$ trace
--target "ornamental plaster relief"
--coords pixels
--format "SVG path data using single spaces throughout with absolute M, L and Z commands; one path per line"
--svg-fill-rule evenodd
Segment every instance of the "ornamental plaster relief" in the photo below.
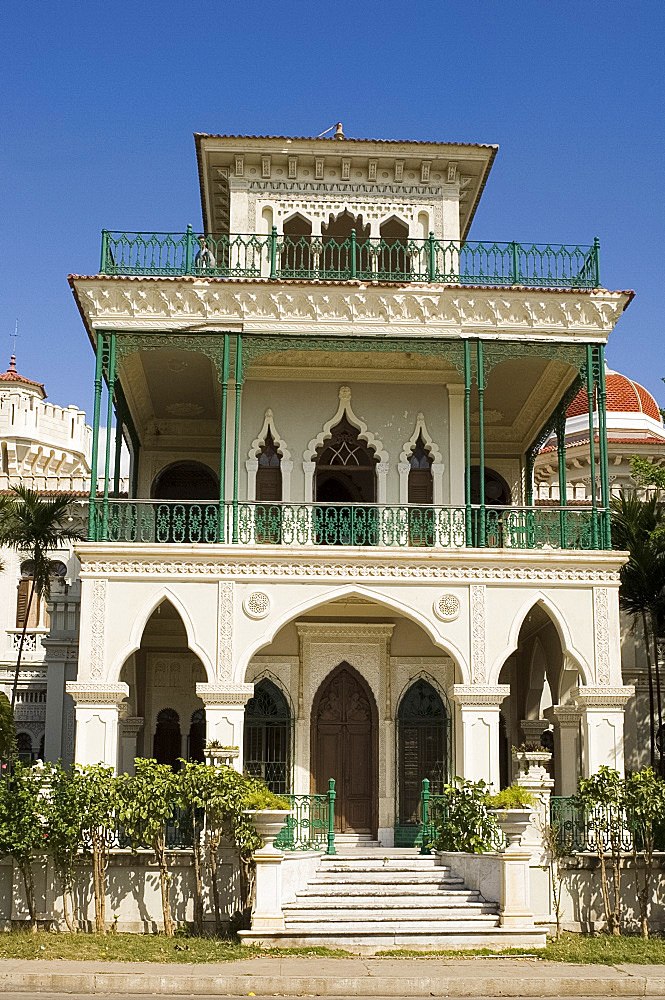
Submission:
M 79 277 L 71 280 L 88 323 L 93 327 L 123 330 L 162 330 L 187 329 L 192 332 L 219 329 L 282 333 L 286 322 L 293 332 L 349 334 L 371 333 L 389 323 L 393 332 L 402 336 L 488 330 L 508 336 L 526 334 L 559 340 L 563 334 L 605 339 L 629 301 L 627 293 L 606 291 L 556 293 L 525 289 L 480 289 L 417 285 L 395 288 L 325 284 L 315 288 L 290 282 L 277 284 L 262 280 L 230 281 L 224 279 L 182 278 Z
M 218 611 L 218 642 L 217 675 L 220 680 L 230 680 L 233 673 L 233 635 L 235 586 L 233 582 L 219 582 Z
M 594 587 L 594 626 L 595 644 L 596 676 L 598 684 L 610 684 L 610 650 L 609 627 L 609 611 L 608 592 L 606 588 Z
M 90 628 L 91 635 L 90 642 L 90 675 L 94 678 L 102 677 L 104 669 L 104 649 L 107 583 L 102 578 L 94 581 L 92 588 L 91 609 L 90 619 L 91 623 Z
M 584 566 L 582 553 L 578 553 L 578 562 L 562 566 L 552 565 L 555 553 L 548 553 L 548 565 L 502 565 L 498 553 L 495 565 L 462 565 L 443 562 L 411 562 L 403 564 L 397 561 L 398 553 L 390 550 L 384 561 L 329 562 L 320 556 L 298 557 L 290 552 L 283 561 L 266 560 L 264 552 L 255 554 L 248 550 L 242 560 L 177 558 L 161 553 L 133 559 L 123 558 L 123 553 L 109 553 L 106 558 L 95 558 L 78 549 L 82 562 L 81 577 L 132 577 L 138 576 L 231 577 L 240 581 L 260 578 L 268 582 L 275 578 L 290 579 L 377 580 L 413 579 L 448 582 L 544 583 L 566 585 L 577 584 L 585 586 L 592 584 L 619 586 L 619 563 L 607 566 Z M 451 558 L 447 551 L 444 558 Z

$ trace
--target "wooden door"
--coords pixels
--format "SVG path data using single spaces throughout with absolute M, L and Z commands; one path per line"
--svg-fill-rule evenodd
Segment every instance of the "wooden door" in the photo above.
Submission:
M 373 833 L 375 826 L 374 806 L 376 790 L 375 772 L 375 736 L 374 713 L 371 695 L 358 675 L 345 663 L 336 669 L 320 691 L 314 706 L 312 725 L 313 755 L 313 792 L 325 792 L 330 777 L 336 781 L 335 828 L 337 832 Z

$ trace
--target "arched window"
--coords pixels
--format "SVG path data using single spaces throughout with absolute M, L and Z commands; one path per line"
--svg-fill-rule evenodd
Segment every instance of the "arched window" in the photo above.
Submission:
M 316 457 L 316 500 L 331 502 L 376 502 L 376 467 L 378 459 L 373 449 L 359 438 L 359 430 L 349 422 L 345 414 L 336 426 L 331 429 L 331 437 L 319 447 Z
M 408 494 L 408 503 L 415 504 L 431 505 L 433 501 L 432 457 L 426 447 L 421 431 L 409 459 Z
M 274 441 L 271 430 L 269 428 L 263 446 L 258 454 L 258 466 L 256 480 L 256 502 L 279 502 L 282 498 L 282 487 L 281 456 Z
M 33 750 L 32 737 L 27 733 L 23 732 L 19 732 L 16 737 L 17 745 L 17 752 L 19 760 L 25 764 L 31 764 L 35 759 Z
M 178 713 L 174 709 L 166 708 L 158 712 L 156 728 L 153 741 L 153 756 L 158 763 L 167 764 L 175 769 L 178 765 L 178 759 L 182 756 L 180 722 Z
M 431 684 L 421 678 L 411 686 L 401 701 L 398 716 L 399 825 L 410 826 L 419 823 L 422 782 L 424 778 L 429 778 L 431 794 L 441 794 L 448 775 L 449 759 L 449 717 L 441 697 Z
M 288 704 L 279 689 L 269 680 L 263 680 L 257 685 L 253 696 L 246 705 L 244 729 L 244 768 L 248 774 L 262 779 L 274 793 L 281 794 L 289 792 L 291 785 L 290 763 L 291 759 L 291 722 Z
M 181 461 L 168 466 L 159 473 L 153 482 L 152 491 L 152 498 L 160 500 L 219 501 L 219 481 L 210 468 L 202 463 L 194 461 Z
M 312 222 L 298 214 L 283 223 L 283 236 L 280 278 L 307 278 L 315 276 L 312 271 L 311 251 L 312 233 Z
M 370 235 L 370 223 L 364 224 L 362 215 L 355 216 L 347 209 L 336 216 L 330 215 L 328 223 L 321 226 L 323 253 L 323 277 L 330 279 L 348 280 L 352 270 L 351 237 L 352 230 L 355 231 L 356 245 L 355 265 L 356 277 L 371 280 L 372 276 L 368 243 Z
M 188 742 L 188 760 L 204 763 L 204 751 L 206 731 L 205 710 L 201 708 L 194 711 L 191 718 Z
M 393 216 L 380 225 L 380 247 L 378 277 L 394 280 L 409 280 L 411 269 L 409 255 L 407 247 L 409 234 L 408 225 L 401 220 Z

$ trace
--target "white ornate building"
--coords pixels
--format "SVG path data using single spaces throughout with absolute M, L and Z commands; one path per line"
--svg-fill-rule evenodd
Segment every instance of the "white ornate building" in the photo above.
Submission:
M 44 758 L 72 761 L 74 752 L 74 708 L 71 698 L 65 694 L 65 681 L 75 679 L 77 671 L 80 588 L 77 559 L 70 545 L 53 554 L 52 602 L 48 610 L 43 602 L 32 601 L 16 698 L 15 714 L 19 751 L 24 759 Z M 87 496 L 90 488 L 90 428 L 85 425 L 85 413 L 73 405 L 63 408 L 46 401 L 45 386 L 18 373 L 12 356 L 8 370 L 0 375 L 0 492 L 7 492 L 11 486 L 21 484 L 49 495 L 65 492 Z M 0 549 L 0 608 L 3 614 L 0 623 L 0 688 L 10 697 L 19 642 L 26 615 L 31 579 L 30 556 L 5 548 Z M 82 524 L 82 510 L 72 509 L 72 519 Z
M 97 360 L 91 472 L 104 480 L 90 498 L 89 538 L 76 547 L 81 565 L 81 627 L 77 676 L 66 687 L 76 704 L 76 759 L 130 769 L 135 754 L 199 757 L 205 738 L 240 748 L 237 764 L 265 777 L 278 791 L 321 792 L 336 778 L 339 831 L 391 843 L 413 840 L 422 777 L 437 785 L 454 773 L 495 782 L 510 780 L 510 746 L 552 730 L 556 792 L 572 793 L 578 776 L 604 763 L 623 768 L 623 708 L 633 691 L 621 675 L 617 556 L 609 545 L 604 344 L 632 295 L 600 285 L 598 245 L 566 247 L 471 242 L 467 233 L 497 150 L 485 145 L 196 135 L 204 225 L 177 235 L 103 232 L 101 273 L 69 279 Z M 600 408 L 599 440 L 588 473 L 599 484 L 587 503 L 539 507 L 531 484 L 541 448 L 581 388 Z M 119 449 L 98 445 L 99 429 L 114 418 L 131 455 L 129 500 L 121 496 Z

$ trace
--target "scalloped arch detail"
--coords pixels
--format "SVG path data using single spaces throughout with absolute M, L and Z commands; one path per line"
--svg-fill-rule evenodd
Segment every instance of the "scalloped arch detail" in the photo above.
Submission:
M 311 440 L 303 456 L 304 462 L 311 462 L 315 460 L 317 451 L 332 434 L 332 430 L 345 416 L 349 423 L 358 429 L 359 437 L 373 449 L 380 462 L 388 462 L 389 456 L 385 450 L 382 443 L 368 428 L 366 423 L 353 412 L 351 401 L 351 388 L 344 385 L 340 387 L 338 395 L 339 403 L 336 413 L 326 422 L 317 437 Z
M 269 431 L 271 432 L 275 444 L 281 452 L 282 461 L 291 461 L 291 455 L 282 436 L 279 433 L 276 427 L 272 409 L 269 408 L 265 411 L 263 424 L 257 438 L 253 440 L 247 454 L 248 461 L 257 458 L 257 454 L 264 445 Z
M 424 414 L 419 412 L 416 418 L 416 422 L 414 430 L 409 440 L 404 443 L 400 458 L 400 463 L 408 463 L 416 443 L 420 434 L 422 434 L 423 440 L 432 458 L 433 464 L 435 464 L 443 466 L 443 457 L 441 452 L 437 445 L 433 440 L 427 428 L 425 421 Z

